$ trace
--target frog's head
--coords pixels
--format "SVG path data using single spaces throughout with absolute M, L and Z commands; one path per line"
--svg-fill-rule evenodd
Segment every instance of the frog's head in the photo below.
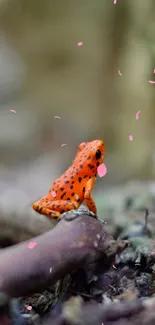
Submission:
M 93 175 L 99 165 L 102 164 L 104 156 L 105 149 L 104 142 L 101 140 L 96 140 L 89 142 L 85 142 L 81 143 L 78 147 L 78 150 L 76 158 L 78 157 L 79 161 L 79 164 L 82 163 L 90 169 L 92 169 L 92 171 Z

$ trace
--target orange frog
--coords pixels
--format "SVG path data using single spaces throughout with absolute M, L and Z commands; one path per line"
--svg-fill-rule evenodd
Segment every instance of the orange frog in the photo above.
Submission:
M 104 142 L 101 140 L 93 140 L 95 141 L 81 143 L 78 148 L 78 150 L 74 160 L 71 166 L 65 172 L 61 177 L 56 179 L 49 190 L 48 194 L 32 205 L 33 209 L 39 213 L 48 216 L 49 218 L 60 219 L 63 217 L 62 213 L 72 210 L 78 209 L 81 203 L 84 201 L 91 212 L 92 211 L 95 215 L 97 212 L 96 207 L 94 202 L 91 196 L 91 192 L 93 188 L 96 179 L 98 166 L 103 162 L 104 154 Z

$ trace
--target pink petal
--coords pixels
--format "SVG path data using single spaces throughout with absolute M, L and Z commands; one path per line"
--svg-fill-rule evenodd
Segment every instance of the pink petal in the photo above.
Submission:
M 51 193 L 54 198 L 56 197 L 56 193 L 53 189 L 51 192 Z
M 122 76 L 123 75 L 119 69 L 118 72 L 119 76 Z
M 104 163 L 100 165 L 99 166 L 97 170 L 99 177 L 101 177 L 105 176 L 107 172 L 107 168 L 105 164 Z
M 136 120 L 138 120 L 140 116 L 140 111 L 137 111 L 136 116 Z
M 74 195 L 74 196 L 77 201 L 79 199 L 79 195 L 77 194 Z
M 78 42 L 78 46 L 81 47 L 83 44 L 83 42 Z
M 61 119 L 61 117 L 59 116 L 54 116 L 54 119 Z
M 28 248 L 32 249 L 36 246 L 36 242 L 30 242 L 28 246 Z
M 151 84 L 155 84 L 155 81 L 149 80 L 150 85 Z
M 115 269 L 117 269 L 115 265 L 114 264 L 111 266 Z
M 10 112 L 16 113 L 16 111 L 12 109 L 10 109 Z
M 67 144 L 63 143 L 65 144 L 61 144 L 61 147 L 67 146 Z
M 133 141 L 133 136 L 131 135 L 129 135 L 129 140 L 132 141 Z
M 117 0 L 114 0 L 114 4 L 117 4 Z
M 32 310 L 32 306 L 29 305 L 27 308 L 29 311 Z
M 52 266 L 50 269 L 50 273 L 52 273 Z
M 155 74 L 155 69 L 153 71 Z

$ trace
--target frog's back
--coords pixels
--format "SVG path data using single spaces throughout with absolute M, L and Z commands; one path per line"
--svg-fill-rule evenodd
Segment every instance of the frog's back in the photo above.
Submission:
M 82 202 L 84 195 L 84 191 L 83 187 L 85 182 L 90 178 L 88 177 L 83 180 L 83 178 L 79 175 L 81 175 L 80 170 L 79 170 L 72 165 L 68 169 L 61 177 L 56 179 L 53 184 L 47 196 L 49 199 L 56 200 L 71 200 L 75 201 Z M 55 192 L 55 197 L 51 196 L 53 191 Z
M 96 141 L 82 143 L 79 145 L 77 153 L 74 160 L 72 164 L 63 175 L 59 178 L 55 180 L 48 194 L 48 198 L 54 200 L 73 200 L 77 201 L 81 203 L 83 201 L 85 189 L 87 183 L 90 178 L 96 176 L 98 166 L 102 162 L 103 158 L 104 149 L 103 140 L 94 140 Z M 51 193 L 53 190 L 55 193 L 55 197 L 54 199 Z M 99 159 L 97 159 L 96 152 L 100 153 Z

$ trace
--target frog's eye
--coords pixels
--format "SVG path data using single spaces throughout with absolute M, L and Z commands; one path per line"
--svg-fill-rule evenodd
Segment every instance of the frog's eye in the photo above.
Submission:
M 95 156 L 97 160 L 101 157 L 101 152 L 102 151 L 98 150 L 97 149 L 96 154 Z

